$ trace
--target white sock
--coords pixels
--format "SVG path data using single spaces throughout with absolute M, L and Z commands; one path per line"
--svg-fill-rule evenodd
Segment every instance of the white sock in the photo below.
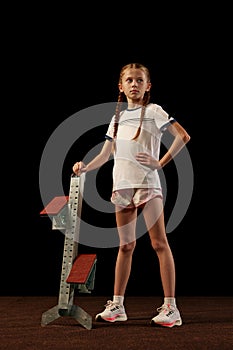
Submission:
M 125 296 L 115 295 L 113 297 L 113 302 L 119 305 L 122 305 L 123 307 L 124 297 Z
M 175 297 L 164 297 L 164 304 L 168 305 L 168 304 L 172 306 L 176 307 L 176 301 Z

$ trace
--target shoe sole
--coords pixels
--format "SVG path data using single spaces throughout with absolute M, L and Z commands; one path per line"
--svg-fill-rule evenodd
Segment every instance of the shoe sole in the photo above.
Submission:
M 171 328 L 175 326 L 181 326 L 182 324 L 182 320 L 180 319 L 172 323 L 157 323 L 152 320 L 150 323 L 152 327 L 158 327 L 156 326 L 161 327 L 161 326 L 164 327 Z
M 111 318 L 110 320 L 110 318 L 106 319 L 102 318 L 101 315 L 97 315 L 95 318 L 96 321 L 101 322 L 110 322 L 112 323 L 118 321 L 127 321 L 127 317 L 123 316 L 119 316 L 115 318 Z

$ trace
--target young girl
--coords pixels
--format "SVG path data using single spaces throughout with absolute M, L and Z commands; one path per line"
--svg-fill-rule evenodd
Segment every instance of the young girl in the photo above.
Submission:
M 180 326 L 182 322 L 180 313 L 176 305 L 175 292 L 175 269 L 173 256 L 167 238 L 165 228 L 162 191 L 158 170 L 162 168 L 175 157 L 190 139 L 189 135 L 179 123 L 173 118 L 169 117 L 167 113 L 157 104 L 149 104 L 151 84 L 149 71 L 144 65 L 137 63 L 130 63 L 121 69 L 118 85 L 119 93 L 115 114 L 112 118 L 105 136 L 106 140 L 100 153 L 86 165 L 81 160 L 73 165 L 73 172 L 78 175 L 100 167 L 107 162 L 112 152 L 114 153 L 113 182 L 111 201 L 115 206 L 116 221 L 120 244 L 115 267 L 115 276 L 113 300 L 108 300 L 104 311 L 96 315 L 95 320 L 100 321 L 106 321 L 111 322 L 128 320 L 124 305 L 124 296 L 130 274 L 133 254 L 136 244 L 136 224 L 138 208 L 141 208 L 152 246 L 158 257 L 162 284 L 164 293 L 164 304 L 157 309 L 158 313 L 151 321 L 150 325 L 159 325 L 167 327 Z M 167 152 L 160 158 L 160 151 L 161 137 L 165 131 L 171 133 L 173 140 Z M 122 108 L 125 97 L 127 101 L 127 108 Z

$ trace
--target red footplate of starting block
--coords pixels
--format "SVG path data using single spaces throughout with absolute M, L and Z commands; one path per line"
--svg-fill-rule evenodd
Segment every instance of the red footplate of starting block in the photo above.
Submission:
M 58 197 L 54 197 L 52 201 L 40 212 L 40 215 L 54 215 L 54 216 L 58 214 L 62 208 L 66 205 L 69 199 L 69 196 L 56 196 Z
M 89 276 L 92 268 L 96 260 L 96 254 L 82 254 L 78 255 L 73 264 L 69 275 L 66 281 L 68 283 L 84 284 L 86 283 Z

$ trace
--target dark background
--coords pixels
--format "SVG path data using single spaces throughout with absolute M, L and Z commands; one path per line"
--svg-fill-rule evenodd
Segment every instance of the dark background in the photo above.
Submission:
M 16 12 L 11 20 L 15 30 L 7 35 L 5 55 L 4 72 L 6 79 L 3 99 L 8 108 L 5 114 L 6 136 L 2 149 L 6 157 L 3 186 L 4 196 L 4 223 L 1 260 L 2 272 L 0 295 L 58 295 L 62 260 L 64 236 L 58 231 L 53 231 L 50 220 L 39 216 L 43 206 L 40 196 L 39 181 L 40 158 L 47 141 L 55 128 L 76 112 L 93 105 L 115 101 L 118 94 L 117 83 L 121 65 L 138 61 L 149 67 L 152 79 L 151 101 L 159 104 L 186 128 L 191 137 L 188 147 L 194 170 L 194 189 L 192 199 L 186 215 L 178 227 L 168 236 L 176 263 L 177 275 L 177 295 L 231 295 L 230 272 L 231 261 L 229 232 L 225 210 L 225 196 L 228 191 L 222 164 L 221 131 L 215 120 L 221 117 L 223 92 L 222 87 L 225 65 L 218 53 L 225 50 L 223 36 L 216 25 L 217 13 L 212 13 L 212 18 L 198 8 L 187 11 L 186 15 L 174 16 L 170 8 L 169 16 L 166 8 L 151 14 L 148 7 L 142 11 L 112 13 L 99 17 L 92 5 L 90 11 L 76 10 L 73 14 L 71 9 L 64 13 L 61 7 L 58 12 L 47 9 L 34 9 L 29 17 L 15 22 Z M 138 240 L 134 257 L 131 275 L 127 290 L 128 295 L 162 295 L 161 284 L 157 259 L 150 246 L 149 237 L 145 235 Z M 112 296 L 116 248 L 97 249 L 80 245 L 80 252 L 97 252 L 97 267 L 94 294 Z M 74 150 L 65 161 L 63 172 L 64 191 L 68 194 L 72 164 L 81 158 L 80 149 Z M 103 196 L 108 197 L 111 183 L 110 178 L 99 176 L 98 187 Z M 168 185 L 169 199 L 165 207 L 166 221 L 169 216 L 175 194 L 174 189 Z M 169 184 L 174 178 L 174 170 L 171 163 L 166 170 Z M 103 136 L 101 127 L 93 136 L 93 144 L 99 141 Z M 82 215 L 89 216 L 88 209 L 84 206 Z M 110 177 L 112 169 L 107 169 Z

